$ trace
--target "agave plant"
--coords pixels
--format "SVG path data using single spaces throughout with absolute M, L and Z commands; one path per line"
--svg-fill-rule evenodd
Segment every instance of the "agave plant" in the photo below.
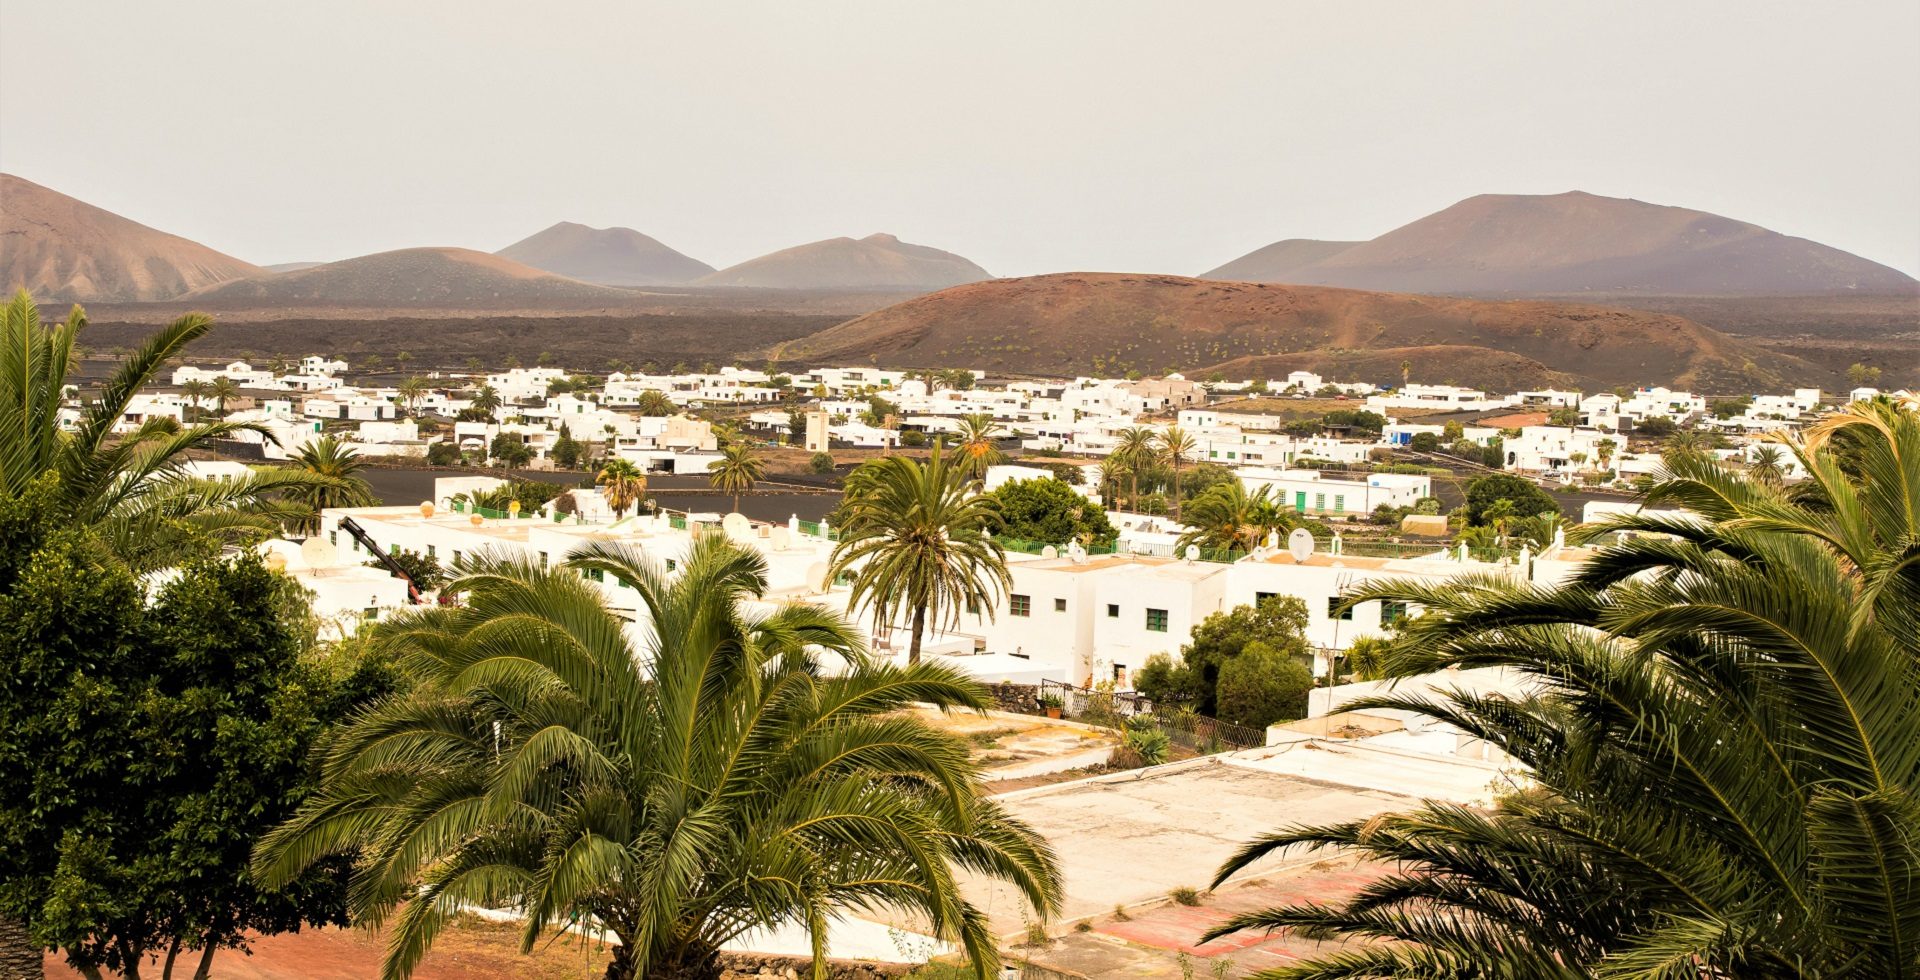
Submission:
M 1599 547 L 1574 579 L 1553 588 L 1482 578 L 1433 587 L 1387 582 L 1352 592 L 1347 602 L 1391 599 L 1425 606 L 1385 657 L 1388 674 L 1407 676 L 1454 666 L 1501 666 L 1532 678 L 1531 696 L 1373 696 L 1358 705 L 1410 709 L 1444 721 L 1507 752 L 1537 785 L 1487 813 L 1438 803 L 1365 822 L 1287 829 L 1251 843 L 1221 869 L 1220 879 L 1279 849 L 1341 847 L 1396 863 L 1396 869 L 1345 903 L 1283 907 L 1239 916 L 1209 936 L 1252 928 L 1383 939 L 1262 975 L 1277 978 L 1482 976 L 1687 978 L 1920 976 L 1920 412 L 1883 402 L 1832 416 L 1783 444 L 1810 476 L 1790 492 L 1691 455 L 1675 459 L 1648 494 L 1687 513 L 1624 515 L 1585 533 L 1588 539 L 1623 531 L 1635 536 Z
M 166 565 L 192 544 L 251 539 L 269 534 L 307 514 L 307 508 L 287 498 L 288 493 L 341 486 L 334 478 L 287 468 L 258 468 L 238 480 L 192 479 L 183 471 L 188 452 L 247 431 L 272 438 L 258 425 L 222 420 L 184 427 L 169 418 L 152 418 L 127 433 L 115 433 L 137 392 L 151 384 L 164 363 L 209 330 L 213 321 L 203 314 L 187 314 L 157 331 L 116 370 L 95 399 L 67 414 L 68 380 L 76 338 L 88 321 L 78 306 L 61 325 L 44 326 L 32 297 L 22 289 L 7 305 L 0 323 L 0 473 L 5 492 L 19 496 L 34 479 L 51 470 L 59 475 L 59 503 L 64 518 L 94 526 L 108 545 L 139 572 Z
M 966 948 L 981 978 L 993 974 L 998 961 L 987 917 L 960 895 L 959 873 L 1009 881 L 1043 917 L 1059 907 L 1057 864 L 1046 842 L 979 792 L 965 742 L 899 710 L 915 703 L 983 709 L 985 691 L 951 668 L 873 663 L 840 616 L 802 604 L 756 614 L 745 605 L 767 587 L 760 554 L 709 536 L 697 541 L 675 575 L 625 545 L 594 545 L 556 568 L 483 556 L 446 590 L 466 594 L 466 605 L 422 611 L 387 624 L 380 635 L 415 681 L 413 689 L 377 706 L 341 732 L 324 760 L 320 792 L 256 850 L 255 873 L 269 883 L 287 882 L 325 855 L 358 852 L 351 911 L 365 925 L 392 923 L 382 976 L 404 978 L 419 964 L 442 925 L 466 903 L 515 904 L 526 914 L 523 951 L 574 919 L 596 921 L 621 941 L 609 977 L 717 978 L 719 948 L 748 931 L 792 924 L 810 930 L 817 965 L 829 954 L 829 922 L 843 911 L 890 910 L 912 913 Z M 582 572 L 597 572 L 637 588 L 644 620 L 630 625 L 610 611 Z M 830 675 L 821 660 L 844 659 L 851 669 Z

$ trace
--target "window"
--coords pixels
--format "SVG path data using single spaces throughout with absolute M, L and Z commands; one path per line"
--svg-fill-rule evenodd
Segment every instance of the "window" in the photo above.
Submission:
M 433 559 L 437 557 L 435 545 L 430 544 L 426 546 L 426 555 L 429 559 Z
M 1255 592 L 1255 605 L 1257 606 L 1268 599 L 1276 597 L 1279 594 L 1271 592 Z
M 1012 594 L 1010 598 L 1010 615 L 1017 617 L 1026 617 L 1031 615 L 1031 600 L 1029 595 Z
M 456 549 L 453 553 L 453 562 L 457 565 L 462 561 L 462 552 Z
M 968 615 L 980 616 L 981 608 L 979 601 L 974 598 L 968 598 L 965 603 L 965 609 Z
M 670 573 L 676 570 L 677 566 L 677 560 L 669 558 L 665 562 L 665 569 Z
M 1314 510 L 1318 512 L 1323 512 L 1326 508 L 1326 495 L 1323 493 L 1315 493 Z
M 1156 632 L 1168 632 L 1168 610 L 1148 608 L 1145 612 L 1146 630 Z
M 1344 495 L 1336 495 L 1335 498 L 1334 510 L 1340 513 L 1344 513 L 1345 509 L 1344 502 Z
M 1067 608 L 1067 600 L 1064 598 L 1054 598 L 1054 612 L 1065 612 Z
M 1406 618 L 1407 613 L 1406 602 L 1383 599 L 1381 609 L 1381 622 L 1383 626 L 1394 626 Z
M 1118 618 L 1120 615 L 1120 606 L 1117 604 L 1107 604 L 1107 616 L 1110 618 Z
M 396 544 L 390 544 L 389 549 L 389 554 L 392 556 L 398 556 L 400 552 L 400 547 Z
M 1337 619 L 1343 621 L 1351 621 L 1354 617 L 1353 610 L 1350 606 L 1343 611 L 1339 609 L 1341 599 L 1337 596 L 1329 597 L 1327 604 L 1327 614 L 1330 619 Z
M 597 582 L 604 582 L 604 572 L 599 569 L 586 569 L 585 574 L 589 580 Z
M 337 530 L 329 531 L 329 543 L 337 547 L 337 537 L 338 533 Z
M 549 556 L 547 552 L 541 551 L 539 554 L 540 565 L 543 569 L 549 567 Z

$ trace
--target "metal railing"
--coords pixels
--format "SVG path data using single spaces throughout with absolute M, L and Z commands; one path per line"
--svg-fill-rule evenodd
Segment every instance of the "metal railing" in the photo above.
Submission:
M 1174 743 L 1201 754 L 1264 746 L 1267 742 L 1264 730 L 1234 724 L 1180 709 L 1157 708 L 1152 701 L 1138 694 L 1079 687 L 1068 683 L 1042 679 L 1036 693 L 1038 702 L 1058 701 L 1064 717 L 1105 727 L 1120 728 L 1134 717 L 1151 717 Z

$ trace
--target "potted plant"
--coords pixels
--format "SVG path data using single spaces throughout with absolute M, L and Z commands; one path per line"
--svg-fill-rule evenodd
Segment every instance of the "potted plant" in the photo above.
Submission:
M 1045 711 L 1047 718 L 1056 720 L 1062 718 L 1063 700 L 1058 694 L 1047 693 L 1039 696 L 1038 703 Z

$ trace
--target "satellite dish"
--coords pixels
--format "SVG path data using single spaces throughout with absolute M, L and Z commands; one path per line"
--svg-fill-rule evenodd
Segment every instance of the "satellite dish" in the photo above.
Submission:
M 1288 549 L 1296 562 L 1305 562 L 1314 552 L 1315 544 L 1312 534 L 1303 528 L 1293 530 L 1288 537 Z
M 338 549 L 324 537 L 309 537 L 301 546 L 301 554 L 308 567 L 316 569 L 333 567 L 338 562 Z
M 1185 558 L 1188 562 L 1196 561 L 1200 556 L 1200 550 L 1197 545 L 1191 544 L 1186 547 L 1184 554 Z
M 791 533 L 787 527 L 781 526 L 776 526 L 771 529 L 770 536 L 771 546 L 777 551 L 787 550 L 791 542 Z
M 830 583 L 830 567 L 824 562 L 815 562 L 809 566 L 805 574 L 806 583 L 810 591 L 817 593 L 824 593 L 828 590 Z
M 1268 532 L 1265 541 L 1265 547 L 1270 550 L 1278 547 L 1279 538 L 1277 529 L 1273 529 Z
M 744 541 L 751 537 L 752 526 L 750 520 L 738 512 L 734 512 L 726 515 L 721 522 L 722 529 L 730 539 L 737 541 Z
M 1053 559 L 1058 557 L 1058 549 L 1054 546 L 1048 545 L 1043 547 L 1041 554 L 1042 559 Z

